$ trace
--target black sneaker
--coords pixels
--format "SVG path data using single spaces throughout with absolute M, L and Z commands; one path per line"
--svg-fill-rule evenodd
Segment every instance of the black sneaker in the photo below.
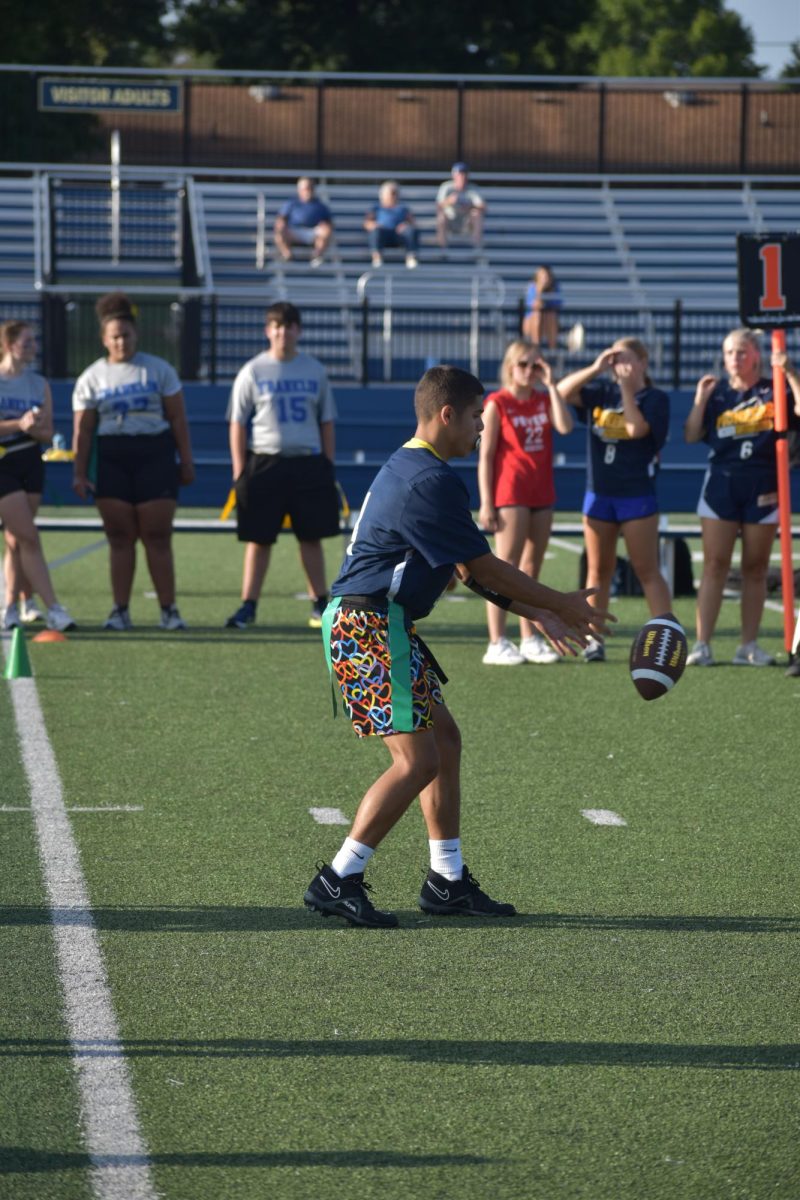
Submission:
M 494 901 L 481 890 L 478 881 L 469 873 L 468 868 L 464 866 L 461 880 L 450 881 L 430 868 L 418 902 L 421 909 L 428 914 L 439 915 L 493 916 L 512 916 L 516 914 L 516 908 L 511 904 Z
M 255 620 L 255 605 L 250 601 L 245 601 L 225 623 L 225 628 L 234 628 L 242 630 L 253 624 Z
M 397 917 L 392 913 L 375 909 L 367 894 L 371 885 L 364 883 L 363 874 L 351 875 L 341 879 L 326 863 L 317 863 L 318 871 L 304 895 L 305 905 L 327 917 L 331 915 L 341 917 L 352 925 L 379 928 L 397 927 L 398 923 Z

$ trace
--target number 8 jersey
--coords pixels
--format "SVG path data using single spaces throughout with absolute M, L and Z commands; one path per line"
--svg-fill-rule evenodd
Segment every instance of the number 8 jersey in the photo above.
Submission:
M 649 385 L 636 392 L 636 403 L 651 429 L 644 437 L 631 438 L 625 427 L 621 393 L 618 385 L 610 381 L 598 380 L 584 386 L 580 394 L 582 406 L 575 409 L 578 418 L 587 425 L 588 438 L 587 463 L 587 491 L 615 498 L 643 497 L 655 493 L 655 478 L 658 454 L 666 440 L 669 427 L 670 402 L 666 393 Z

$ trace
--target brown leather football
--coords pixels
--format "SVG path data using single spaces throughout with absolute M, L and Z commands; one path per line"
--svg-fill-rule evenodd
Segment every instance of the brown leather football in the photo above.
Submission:
M 645 701 L 655 699 L 666 694 L 680 678 L 685 668 L 688 648 L 685 632 L 673 613 L 667 613 L 650 619 L 640 630 L 633 642 L 630 653 L 630 671 L 634 686 Z

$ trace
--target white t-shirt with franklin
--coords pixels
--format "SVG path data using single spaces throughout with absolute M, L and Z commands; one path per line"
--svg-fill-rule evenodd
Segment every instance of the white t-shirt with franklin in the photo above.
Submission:
M 299 353 L 289 360 L 279 361 L 267 350 L 243 365 L 234 382 L 225 419 L 245 425 L 252 416 L 251 449 L 256 453 L 292 456 L 322 453 L 320 423 L 335 420 L 338 413 L 324 366 L 311 355 Z
M 181 389 L 181 383 L 173 367 L 164 360 L 156 356 L 138 352 L 130 360 L 123 363 L 111 363 L 105 358 L 98 359 L 83 372 L 76 382 L 72 399 L 73 411 L 96 409 L 98 414 L 97 436 L 158 434 L 169 428 L 169 422 L 164 418 L 162 397 L 176 395 Z

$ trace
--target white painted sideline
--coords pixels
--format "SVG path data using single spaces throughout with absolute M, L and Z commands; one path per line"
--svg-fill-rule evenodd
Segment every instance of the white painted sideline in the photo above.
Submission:
M 33 678 L 22 678 L 9 681 L 23 764 L 30 786 L 31 804 L 51 914 L 60 980 L 64 996 L 65 1014 L 79 1090 L 86 1148 L 91 1161 L 90 1180 L 96 1200 L 156 1200 L 157 1196 L 139 1124 L 133 1092 L 77 848 L 65 808 L 61 783 Z M 10 638 L 3 638 L 5 654 L 9 653 Z

